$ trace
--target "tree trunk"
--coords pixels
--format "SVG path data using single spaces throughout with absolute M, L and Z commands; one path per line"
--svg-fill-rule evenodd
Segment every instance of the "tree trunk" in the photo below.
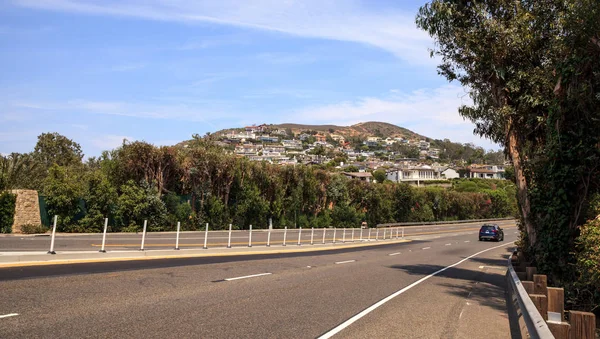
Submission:
M 520 150 L 521 146 L 517 133 L 516 128 L 514 128 L 512 118 L 509 118 L 507 125 L 508 133 L 508 151 L 514 167 L 515 173 L 515 180 L 517 188 L 517 197 L 522 216 L 524 226 L 528 236 L 530 245 L 533 246 L 536 242 L 536 231 L 530 219 L 530 213 L 531 209 L 530 202 L 527 191 L 528 189 L 527 180 L 525 176 Z

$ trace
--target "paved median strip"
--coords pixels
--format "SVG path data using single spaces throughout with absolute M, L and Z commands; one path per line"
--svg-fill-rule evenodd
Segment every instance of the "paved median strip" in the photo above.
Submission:
M 20 314 L 16 313 L 12 313 L 10 314 L 0 315 L 0 318 L 5 318 L 17 316 Z
M 261 274 L 257 274 L 245 276 L 231 278 L 223 279 L 225 281 L 231 281 L 244 279 L 258 277 L 263 276 L 270 275 L 273 273 L 259 273 Z

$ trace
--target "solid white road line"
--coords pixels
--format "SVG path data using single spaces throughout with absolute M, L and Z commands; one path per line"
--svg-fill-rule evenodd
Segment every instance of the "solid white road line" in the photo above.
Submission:
M 355 262 L 357 260 L 346 260 L 348 261 L 335 262 L 335 264 L 343 264 Z
M 426 247 L 422 248 L 422 250 L 426 250 L 432 248 L 430 247 Z
M 489 248 L 485 250 L 478 252 L 459 261 L 453 264 L 439 270 L 427 276 L 426 276 L 383 299 L 357 314 L 351 318 L 319 337 L 325 339 L 330 338 L 341 331 L 389 301 L 427 280 L 432 277 L 437 275 L 470 259 L 488 251 L 507 246 L 515 242 L 512 242 Z
M 393 256 L 401 254 L 400 252 L 396 252 L 398 253 L 393 253 L 389 254 L 389 256 Z
M 10 314 L 0 315 L 0 318 L 6 318 L 20 315 L 17 313 L 12 313 Z
M 262 274 L 257 274 L 245 276 L 223 279 L 226 281 L 231 281 L 243 279 L 256 277 L 270 275 L 273 273 L 260 273 Z

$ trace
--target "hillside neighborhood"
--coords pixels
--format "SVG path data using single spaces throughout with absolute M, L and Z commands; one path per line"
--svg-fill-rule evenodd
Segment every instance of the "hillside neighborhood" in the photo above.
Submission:
M 371 172 L 378 170 L 385 170 L 385 179 L 394 182 L 402 182 L 418 186 L 425 183 L 460 178 L 504 179 L 507 162 L 480 164 L 442 157 L 446 150 L 435 147 L 431 139 L 412 133 L 397 133 L 385 136 L 377 128 L 375 133 L 362 133 L 348 136 L 348 131 L 335 129 L 336 125 L 324 130 L 321 126 L 308 126 L 316 129 L 304 128 L 286 128 L 276 125 L 261 124 L 249 126 L 239 129 L 221 131 L 214 135 L 217 144 L 237 156 L 247 158 L 252 161 L 263 161 L 280 165 L 323 165 L 342 172 L 349 178 L 370 182 L 375 181 Z

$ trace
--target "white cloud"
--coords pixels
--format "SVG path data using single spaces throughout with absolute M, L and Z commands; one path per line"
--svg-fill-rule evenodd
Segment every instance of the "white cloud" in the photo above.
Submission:
M 470 99 L 462 88 L 454 85 L 448 85 L 435 89 L 423 89 L 407 93 L 395 90 L 389 95 L 382 98 L 374 97 L 367 97 L 352 101 L 348 101 L 321 106 L 309 107 L 294 111 L 280 117 L 280 122 L 294 122 L 316 124 L 352 125 L 359 122 L 374 121 L 380 121 L 392 123 L 402 127 L 408 128 L 419 134 L 429 137 L 439 139 L 447 138 L 453 141 L 465 143 L 472 142 L 486 148 L 498 148 L 499 146 L 486 139 L 481 138 L 473 134 L 474 125 L 461 117 L 458 113 L 458 108 L 464 104 L 472 104 Z
M 432 41 L 426 33 L 416 28 L 414 21 L 414 14 L 392 9 L 376 9 L 369 0 L 305 0 L 301 1 L 261 0 L 248 1 L 230 0 L 215 1 L 211 0 L 106 0 L 102 1 L 88 0 L 14 0 L 17 5 L 51 10 L 104 15 L 138 17 L 147 19 L 191 23 L 209 23 L 236 26 L 282 33 L 304 37 L 356 42 L 385 50 L 410 63 L 431 65 L 432 61 L 428 56 L 427 47 L 431 46 Z

